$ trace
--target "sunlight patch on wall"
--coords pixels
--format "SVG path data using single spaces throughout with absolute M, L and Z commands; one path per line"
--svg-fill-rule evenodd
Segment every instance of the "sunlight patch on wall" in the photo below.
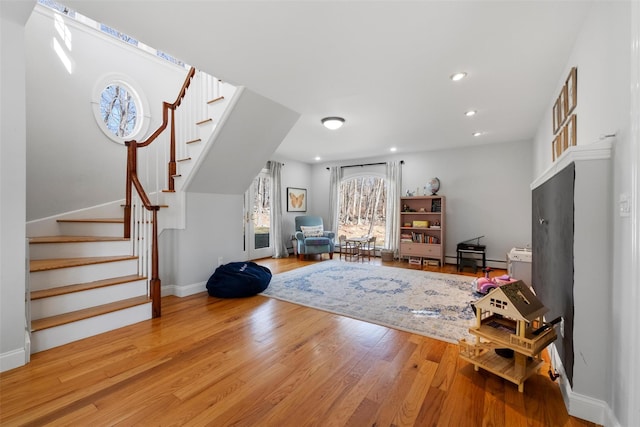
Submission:
M 72 36 L 71 32 L 64 22 L 62 17 L 59 15 L 54 15 L 54 26 L 58 36 L 53 38 L 53 48 L 57 55 L 69 74 L 73 74 L 73 64 L 67 52 L 72 52 Z M 66 48 L 66 52 L 58 38 L 59 36 Z
M 72 74 L 73 72 L 71 59 L 68 56 L 64 51 L 64 50 L 58 41 L 54 36 L 53 41 L 53 46 L 54 50 L 56 53 L 69 74 Z

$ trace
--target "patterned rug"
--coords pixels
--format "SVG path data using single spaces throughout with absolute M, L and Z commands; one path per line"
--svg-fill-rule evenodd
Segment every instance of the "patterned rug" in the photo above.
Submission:
M 381 325 L 455 343 L 461 338 L 472 339 L 467 329 L 473 325 L 474 314 L 469 303 L 479 298 L 471 289 L 472 277 L 355 263 L 332 260 L 274 275 L 269 286 L 262 294 L 271 297 Z

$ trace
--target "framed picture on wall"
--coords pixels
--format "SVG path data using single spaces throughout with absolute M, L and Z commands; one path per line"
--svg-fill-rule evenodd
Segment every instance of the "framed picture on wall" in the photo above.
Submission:
M 562 89 L 559 96 L 558 100 L 559 104 L 559 121 L 558 126 L 561 127 L 565 121 L 567 117 L 567 88 L 565 84 Z
M 569 147 L 578 145 L 577 144 L 577 134 L 576 130 L 577 122 L 576 124 L 577 119 L 576 115 L 572 114 L 566 126 L 567 130 L 567 146 Z
M 554 105 L 553 104 L 552 119 L 553 127 L 552 127 L 554 136 L 556 134 L 559 128 L 559 120 L 560 118 L 558 108 L 559 110 L 559 103 L 557 99 Z
M 307 205 L 307 189 L 288 187 L 287 190 L 287 212 L 307 212 L 306 204 Z
M 577 68 L 573 67 L 570 72 L 567 78 L 565 85 L 567 92 L 567 115 L 571 114 L 577 104 Z

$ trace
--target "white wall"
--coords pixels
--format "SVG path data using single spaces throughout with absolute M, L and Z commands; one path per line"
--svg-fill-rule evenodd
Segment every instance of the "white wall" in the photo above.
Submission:
M 194 193 L 187 193 L 187 217 L 185 230 L 166 230 L 161 234 L 159 251 L 160 259 L 160 274 L 164 294 L 187 295 L 204 290 L 204 285 L 218 265 L 218 258 L 223 257 L 223 263 L 248 260 L 248 254 L 243 244 L 243 195 L 229 195 Z M 287 187 L 305 188 L 310 190 L 310 165 L 290 160 L 278 160 L 285 164 L 282 170 L 282 191 L 284 196 Z M 294 217 L 305 213 L 286 211 L 286 199 L 282 200 L 283 221 L 283 238 L 289 248 L 291 245 L 290 237 L 294 232 Z M 309 203 L 307 214 L 314 214 L 313 207 Z
M 485 236 L 479 241 L 487 246 L 487 259 L 501 262 L 493 266 L 503 267 L 507 252 L 514 246 L 531 245 L 531 200 L 529 185 L 532 179 L 531 164 L 531 142 L 504 143 L 447 150 L 400 154 L 383 158 L 374 158 L 342 163 L 343 165 L 382 162 L 390 160 L 404 160 L 402 171 L 403 195 L 407 190 L 414 191 L 418 188 L 423 195 L 425 183 L 432 177 L 438 177 L 441 182 L 441 188 L 438 194 L 446 197 L 446 243 L 445 250 L 448 263 L 456 263 L 456 244 L 474 237 Z M 313 166 L 312 175 L 312 192 L 310 196 L 315 212 L 328 220 L 329 171 L 326 170 L 327 164 Z
M 600 295 L 589 290 L 605 286 L 608 291 L 607 299 L 612 305 L 599 313 L 591 313 L 594 322 L 600 316 L 606 315 L 604 322 L 611 325 L 611 346 L 597 345 L 591 349 L 592 354 L 581 355 L 589 366 L 574 375 L 574 392 L 588 398 L 601 399 L 608 405 L 611 412 L 604 424 L 635 425 L 640 419 L 636 402 L 632 401 L 634 381 L 638 386 L 636 361 L 633 355 L 638 353 L 638 327 L 630 325 L 639 304 L 636 279 L 632 276 L 632 249 L 639 236 L 632 236 L 631 219 L 637 212 L 630 217 L 619 217 L 617 209 L 618 196 L 623 193 L 631 195 L 637 184 L 632 181 L 632 171 L 639 159 L 632 157 L 630 114 L 631 29 L 640 24 L 640 19 L 631 20 L 631 2 L 595 2 L 585 22 L 563 72 L 558 78 L 557 92 L 550 95 L 548 110 L 542 119 L 534 143 L 534 172 L 538 177 L 552 164 L 551 145 L 551 111 L 557 95 L 571 67 L 576 66 L 578 70 L 577 135 L 578 145 L 590 144 L 599 140 L 602 135 L 615 134 L 612 167 L 613 187 L 607 193 L 593 191 L 594 202 L 605 204 L 612 219 L 611 258 L 598 260 L 596 264 L 574 266 L 588 273 L 595 268 L 610 271 L 610 280 L 582 284 L 575 292 L 576 304 L 596 306 L 603 301 Z M 574 334 L 574 339 L 602 343 L 608 340 L 591 335 L 587 329 L 581 337 Z M 594 360 L 608 360 L 608 365 L 603 368 L 606 372 L 597 372 L 598 368 L 589 363 Z
M 318 203 L 322 204 L 327 204 L 328 197 L 319 201 L 314 195 L 311 182 L 311 167 L 309 164 L 288 160 L 280 160 L 284 165 L 282 169 L 281 180 L 282 178 L 282 192 L 283 198 L 282 202 L 283 222 L 282 226 L 284 239 L 287 247 L 291 247 L 292 245 L 290 240 L 295 231 L 295 217 L 302 215 L 316 215 L 315 210 Z M 287 212 L 287 187 L 302 188 L 307 189 L 307 212 Z M 328 221 L 327 217 L 324 221 Z
M 95 84 L 106 74 L 117 73 L 128 75 L 147 99 L 151 112 L 151 126 L 148 133 L 153 132 L 162 121 L 161 106 L 163 101 L 173 102 L 181 87 L 187 71 L 170 63 L 64 17 L 64 22 L 71 35 L 71 48 L 67 53 L 72 62 L 72 74 L 67 71 L 53 49 L 53 39 L 61 39 L 52 20 L 55 12 L 37 5 L 25 28 L 26 45 L 27 127 L 27 220 L 33 220 L 124 198 L 126 162 L 126 147 L 110 140 L 99 128 L 95 120 L 91 102 Z
M 247 260 L 243 248 L 243 195 L 226 195 L 195 193 L 187 193 L 186 201 L 187 207 L 186 229 L 182 230 L 167 230 L 162 233 L 159 240 L 160 272 L 163 287 L 174 288 L 170 291 L 163 291 L 164 294 L 171 293 L 183 296 L 194 292 L 190 289 L 204 290 L 203 286 L 218 265 L 218 258 L 223 257 L 223 263 Z
M 25 181 L 26 147 L 25 102 L 24 98 L 25 86 L 24 25 L 35 2 L 0 2 L 0 110 L 0 193 L 1 197 L 0 210 L 0 372 L 25 364 L 29 351 L 25 346 L 25 255 L 26 251 L 25 234 Z

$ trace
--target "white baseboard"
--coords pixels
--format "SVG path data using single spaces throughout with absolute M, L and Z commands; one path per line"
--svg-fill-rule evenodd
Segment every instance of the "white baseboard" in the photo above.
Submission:
M 174 285 L 162 286 L 161 290 L 161 294 L 164 298 L 164 296 L 173 295 L 179 297 L 184 297 L 188 296 L 202 292 L 206 292 L 206 282 L 193 283 L 195 284 L 185 285 L 180 286 L 178 285 Z
M 555 347 L 552 343 L 548 348 L 549 353 L 553 367 L 559 375 L 558 381 L 563 399 L 569 415 L 601 425 L 615 427 L 621 427 L 613 413 L 607 402 L 574 392 L 567 378 L 566 372 Z
M 24 348 L 13 350 L 0 354 L 0 372 L 4 372 L 21 366 L 25 365 L 28 361 L 26 356 L 27 354 Z

